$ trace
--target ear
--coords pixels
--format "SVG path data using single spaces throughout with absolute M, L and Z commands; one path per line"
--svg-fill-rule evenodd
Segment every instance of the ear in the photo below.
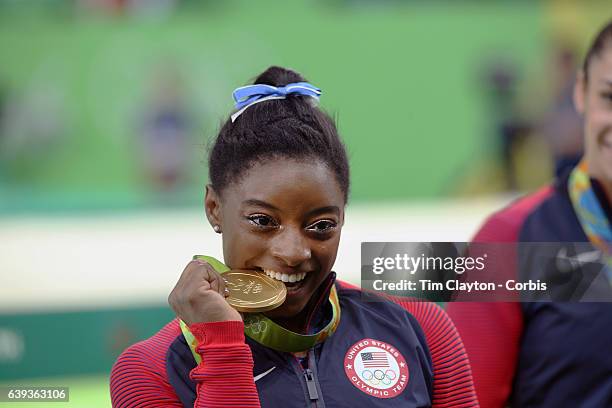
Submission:
M 212 188 L 212 185 L 208 184 L 206 186 L 205 203 L 204 201 L 205 207 L 206 215 L 212 227 L 215 228 L 215 226 L 222 227 L 221 207 L 220 198 L 219 194 Z
M 583 115 L 585 110 L 586 92 L 586 83 L 584 74 L 582 70 L 579 70 L 576 76 L 576 80 L 574 85 L 573 100 L 576 111 L 581 115 Z

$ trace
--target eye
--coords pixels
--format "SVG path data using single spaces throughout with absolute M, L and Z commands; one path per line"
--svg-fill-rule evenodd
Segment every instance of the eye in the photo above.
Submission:
M 267 228 L 274 227 L 278 226 L 278 225 L 275 220 L 271 217 L 267 215 L 263 214 L 256 214 L 247 217 L 248 221 L 252 224 L 260 228 Z
M 608 102 L 612 102 L 612 92 L 602 92 L 601 94 L 602 98 L 608 101 Z
M 336 228 L 337 227 L 337 223 L 331 220 L 319 220 L 312 224 L 307 227 L 308 230 L 313 231 L 319 233 L 326 233 L 330 232 Z

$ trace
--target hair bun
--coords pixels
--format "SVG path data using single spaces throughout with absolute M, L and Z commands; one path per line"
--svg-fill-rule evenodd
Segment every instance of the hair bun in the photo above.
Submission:
M 255 79 L 254 84 L 261 84 L 270 85 L 278 87 L 281 87 L 291 83 L 302 82 L 307 82 L 305 78 L 298 73 L 292 70 L 277 66 L 271 66 L 262 73 Z

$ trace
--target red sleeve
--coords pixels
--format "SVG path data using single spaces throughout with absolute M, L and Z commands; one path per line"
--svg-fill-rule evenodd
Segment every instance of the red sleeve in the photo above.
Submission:
M 451 303 L 448 307 L 448 313 L 456 324 L 469 356 L 473 371 L 474 381 L 481 407 L 486 408 L 499 408 L 504 407 L 510 395 L 517 361 L 523 322 L 519 303 L 475 303 Z
M 180 332 L 177 321 L 173 321 L 151 338 L 131 346 L 121 354 L 112 369 L 110 379 L 110 393 L 113 407 L 183 407 L 166 378 L 165 353 L 169 345 Z
M 244 326 L 242 322 L 229 322 L 200 323 L 189 326 L 199 343 L 197 350 L 202 357 L 202 363 L 192 370 L 190 374 L 191 379 L 197 383 L 196 388 L 197 395 L 194 407 L 198 408 L 211 407 L 259 407 L 259 401 L 252 374 L 253 362 L 250 350 L 244 341 Z M 119 358 L 113 367 L 110 380 L 111 401 L 113 407 L 182 407 L 182 404 L 169 383 L 166 376 L 165 357 L 168 347 L 180 332 L 177 321 L 173 321 L 152 338 L 129 347 Z
M 500 408 L 505 406 L 510 396 L 517 363 L 523 326 L 523 319 L 520 302 L 482 303 L 451 303 L 447 304 L 447 311 L 459 331 L 469 357 L 473 372 L 475 388 L 482 408 Z M 474 242 L 518 242 L 520 229 L 525 219 L 534 208 L 551 194 L 552 190 L 549 186 L 519 201 L 489 218 L 473 239 Z
M 423 329 L 430 352 L 434 369 L 433 398 L 433 408 L 451 407 L 456 408 L 479 407 L 473 383 L 470 364 L 461 339 L 452 321 L 442 309 L 434 303 L 428 302 L 404 301 L 396 298 L 397 302 L 415 317 Z
M 221 322 L 203 323 L 191 325 L 190 329 L 198 341 L 199 345 L 196 350 L 202 356 L 202 363 L 190 372 L 190 376 L 197 384 L 197 396 L 194 407 L 261 407 L 253 376 L 253 361 L 251 351 L 245 342 L 244 331 L 244 323 L 240 321 Z

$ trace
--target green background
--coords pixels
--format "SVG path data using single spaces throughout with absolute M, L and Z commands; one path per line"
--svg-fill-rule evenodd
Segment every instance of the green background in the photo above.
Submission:
M 143 181 L 138 163 L 137 118 L 145 102 L 153 73 L 160 64 L 170 63 L 177 67 L 184 81 L 184 96 L 194 122 L 189 163 L 189 181 L 173 194 L 172 204 L 198 205 L 207 179 L 205 146 L 232 109 L 231 92 L 271 64 L 293 67 L 323 89 L 322 106 L 335 116 L 350 153 L 353 178 L 352 200 L 397 200 L 454 195 L 470 179 L 487 182 L 478 165 L 490 159 L 497 143 L 488 114 L 486 88 L 481 72 L 485 63 L 501 58 L 511 61 L 524 80 L 522 88 L 530 88 L 529 80 L 537 77 L 547 45 L 543 5 L 536 2 L 318 2 L 228 1 L 217 5 L 189 3 L 165 18 L 103 17 L 80 16 L 62 8 L 28 13 L 5 5 L 0 17 L 0 82 L 11 96 L 31 89 L 46 90 L 60 102 L 64 132 L 53 141 L 45 144 L 35 142 L 17 155 L 3 160 L 0 170 L 0 207 L 10 211 L 94 208 L 139 208 L 157 203 L 159 198 Z

